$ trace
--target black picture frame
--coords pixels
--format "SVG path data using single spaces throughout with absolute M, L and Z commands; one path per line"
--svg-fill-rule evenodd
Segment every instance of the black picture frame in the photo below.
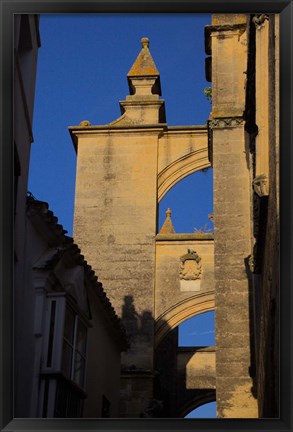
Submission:
M 278 0 L 251 0 L 241 1 L 227 0 L 223 2 L 218 1 L 174 0 L 125 1 L 37 0 L 26 1 L 0 0 L 1 24 L 1 129 L 0 210 L 0 263 L 1 345 L 0 349 L 1 365 L 1 388 L 0 423 L 2 431 L 88 431 L 92 430 L 105 431 L 206 431 L 210 432 L 221 430 L 237 432 L 242 431 L 291 431 L 293 426 L 292 417 L 292 344 L 290 338 L 292 334 L 292 297 L 291 293 L 292 277 L 291 263 L 292 259 L 292 231 L 291 227 L 292 187 L 292 105 L 292 28 L 293 8 L 292 1 Z M 280 72 L 280 128 L 281 150 L 280 159 L 281 191 L 280 195 L 281 231 L 281 347 L 280 351 L 281 365 L 280 395 L 281 409 L 280 419 L 124 419 L 13 419 L 13 289 L 13 111 L 13 14 L 30 13 L 106 13 L 211 13 L 215 12 L 248 13 L 280 13 L 280 57 L 281 61 Z

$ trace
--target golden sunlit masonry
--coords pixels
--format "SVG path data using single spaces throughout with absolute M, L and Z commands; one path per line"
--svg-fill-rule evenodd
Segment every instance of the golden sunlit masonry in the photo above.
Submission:
M 107 125 L 92 125 L 82 118 L 79 125 L 69 127 L 77 158 L 74 228 L 74 244 L 48 218 L 52 216 L 45 204 L 31 199 L 26 209 L 22 187 L 17 194 L 16 232 L 25 232 L 24 221 L 27 217 L 48 250 L 36 268 L 29 268 L 30 264 L 22 255 L 23 246 L 17 240 L 15 248 L 17 257 L 15 285 L 16 301 L 21 302 L 23 289 L 22 270 L 26 267 L 31 302 L 47 309 L 47 317 L 44 321 L 35 308 L 37 330 L 16 328 L 16 391 L 16 409 L 20 416 L 69 417 L 76 413 L 78 417 L 183 417 L 193 409 L 207 402 L 217 401 L 217 418 L 267 418 L 279 416 L 279 339 L 279 138 L 278 134 L 279 66 L 279 20 L 277 15 L 214 14 L 210 25 L 205 28 L 206 76 L 211 83 L 212 109 L 206 124 L 198 126 L 168 126 L 164 101 L 161 97 L 160 75 L 151 54 L 151 43 L 147 37 L 142 37 L 140 51 L 127 75 L 129 94 L 120 102 L 121 116 Z M 166 211 L 166 219 L 159 233 L 157 223 L 159 202 L 172 187 L 186 176 L 209 167 L 213 167 L 214 185 L 214 233 L 204 232 L 177 234 L 173 228 L 171 208 Z M 178 325 L 196 315 L 214 310 L 215 316 L 216 347 L 178 348 Z M 18 356 L 27 340 L 38 354 L 25 378 Z M 23 139 L 16 132 L 16 147 L 19 158 L 23 164 Z M 18 325 L 22 322 L 24 312 L 18 303 L 16 307 Z M 22 403 L 27 391 L 33 397 L 23 410 Z M 35 24 L 31 16 L 29 22 L 20 21 L 19 26 Z M 54 256 L 51 245 L 63 252 Z M 26 247 L 33 249 L 37 242 L 32 240 Z M 16 84 L 16 98 L 22 98 L 21 93 Z M 63 331 L 58 336 L 54 332 L 58 325 Z

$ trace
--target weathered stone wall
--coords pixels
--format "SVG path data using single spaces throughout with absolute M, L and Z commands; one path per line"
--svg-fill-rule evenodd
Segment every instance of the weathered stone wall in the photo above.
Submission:
M 251 253 L 250 224 L 250 179 L 246 156 L 245 141 L 245 133 L 243 127 L 213 131 L 214 149 L 213 155 L 214 161 L 214 209 L 215 231 L 215 267 L 216 339 L 217 353 L 216 357 L 217 407 L 219 417 L 257 417 L 256 402 L 252 393 L 253 382 L 250 376 L 251 359 L 250 320 L 250 287 L 246 267 L 246 263 Z
M 209 29 L 212 64 L 213 96 L 211 117 L 214 178 L 214 217 L 215 267 L 216 341 L 217 350 L 216 363 L 217 417 L 258 417 L 256 400 L 252 391 L 253 384 L 250 374 L 251 365 L 250 314 L 250 286 L 246 269 L 251 250 L 251 224 L 250 201 L 251 188 L 250 177 L 250 160 L 246 134 L 244 130 L 243 114 L 245 107 L 245 93 L 247 62 L 247 35 L 245 15 L 213 15 L 212 25 Z
M 246 24 L 247 16 L 242 14 L 232 16 L 223 14 L 213 15 L 212 24 L 210 28 L 211 41 L 210 45 L 212 56 L 212 117 L 216 117 L 231 116 L 235 117 L 243 115 L 245 95 L 246 65 L 246 50 L 247 46 L 246 29 Z
M 177 351 L 177 412 L 179 416 L 184 416 L 194 409 L 206 403 L 216 400 L 215 351 L 215 347 L 179 347 Z
M 117 313 L 121 316 L 131 340 L 132 347 L 123 362 L 124 366 L 135 365 L 140 368 L 151 369 L 153 365 L 153 313 L 154 291 L 155 257 L 157 156 L 157 137 L 159 130 L 139 129 L 131 133 L 127 130 L 117 133 L 109 131 L 99 133 L 79 139 L 78 150 L 74 235 L 81 247 L 86 258 L 90 262 L 97 273 Z
M 148 408 L 151 408 L 151 401 L 153 400 L 154 388 L 153 380 L 154 376 L 147 373 L 142 373 L 133 371 L 129 371 L 123 374 L 121 378 L 121 396 L 120 400 L 119 417 L 133 418 L 140 417 L 148 417 L 147 412 Z M 149 417 L 153 417 L 153 412 L 150 413 Z
M 211 385 L 210 369 L 205 377 L 201 376 L 204 372 L 204 366 L 192 350 L 187 348 L 185 353 L 182 348 L 178 353 L 178 325 L 182 322 L 194 315 L 214 307 L 214 275 L 213 238 L 212 234 L 177 234 L 158 234 L 156 244 L 156 271 L 155 294 L 155 312 L 156 324 L 155 343 L 156 347 L 155 356 L 155 363 L 158 374 L 156 382 L 156 397 L 163 402 L 162 410 L 159 416 L 176 417 L 183 415 L 185 403 L 190 403 L 195 398 L 199 405 L 205 396 L 203 389 L 214 388 L 215 382 Z M 194 255 L 200 256 L 199 268 L 191 262 L 187 270 L 190 271 L 191 278 L 193 272 L 199 271 L 199 279 L 182 279 L 184 270 L 182 258 Z M 208 353 L 208 361 L 206 365 L 210 364 L 215 373 L 214 363 L 215 357 L 213 352 L 213 361 Z
M 157 185 L 157 145 L 160 128 L 137 128 L 131 131 L 126 129 L 114 130 L 109 129 L 81 135 L 78 144 L 77 178 L 76 187 L 74 235 L 82 249 L 83 253 L 98 275 L 117 313 L 121 318 L 130 341 L 130 348 L 122 357 L 122 368 L 123 372 L 121 394 L 120 415 L 128 417 L 139 417 L 146 408 L 153 395 L 153 372 L 154 318 L 153 313 L 155 269 L 155 240 L 157 217 L 156 189 Z
M 213 240 L 209 234 L 206 239 L 198 239 L 197 234 L 184 235 L 186 234 L 174 234 L 167 236 L 158 235 L 156 245 L 156 272 L 155 295 L 155 317 L 156 319 L 167 312 L 169 308 L 198 294 L 202 294 L 206 292 L 214 291 L 214 273 Z M 198 280 L 192 280 L 188 281 L 180 278 L 181 264 L 181 257 L 187 254 L 188 248 L 193 250 L 200 256 L 201 273 Z
M 179 385 L 179 390 L 185 390 L 202 389 L 215 388 L 216 383 L 215 374 L 215 347 L 209 347 L 198 348 L 188 347 L 180 347 L 177 352 L 177 362 Z
M 257 339 L 258 343 L 257 352 L 258 361 L 257 366 L 257 389 L 260 417 L 279 417 L 279 296 L 280 292 L 279 269 L 279 136 L 278 132 L 279 122 L 278 112 L 279 90 L 279 76 L 278 72 L 279 62 L 278 46 L 279 36 L 279 19 L 277 15 L 270 15 L 261 28 L 256 30 L 256 33 L 265 32 L 268 49 L 264 66 L 268 73 L 269 79 L 267 93 L 264 97 L 268 100 L 268 109 L 267 116 L 261 125 L 266 132 L 268 137 L 267 149 L 268 171 L 268 197 L 258 199 L 266 199 L 267 213 L 262 220 L 258 220 L 259 232 L 263 232 L 264 236 L 257 238 L 257 259 L 260 265 L 259 272 L 259 282 L 256 286 L 259 302 L 258 306 L 259 314 L 257 318 L 258 330 Z M 256 101 L 256 112 L 262 112 L 263 101 L 260 96 Z M 256 76 L 262 79 L 262 70 L 256 69 Z M 257 43 L 256 50 L 262 49 Z M 258 152 L 255 157 L 260 157 Z
M 178 326 L 172 330 L 170 328 L 165 337 L 164 337 L 156 348 L 155 355 L 155 369 L 156 373 L 155 386 L 155 398 L 160 401 L 162 401 L 162 407 L 159 416 L 167 418 L 177 416 L 177 402 L 178 398 L 177 377 L 177 357 L 178 335 Z

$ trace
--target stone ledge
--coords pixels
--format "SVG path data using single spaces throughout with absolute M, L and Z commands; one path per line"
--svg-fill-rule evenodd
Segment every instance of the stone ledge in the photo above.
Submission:
M 203 234 L 195 233 L 175 233 L 173 234 L 159 234 L 155 237 L 156 241 L 166 241 L 191 240 L 201 240 L 205 241 L 206 240 L 214 240 L 214 234 L 208 233 L 201 233 Z
M 225 24 L 211 25 L 205 26 L 205 32 L 204 36 L 205 40 L 205 51 L 207 55 L 211 55 L 212 53 L 211 40 L 211 33 L 214 32 L 220 32 L 245 31 L 247 27 L 247 23 L 245 22 L 246 23 Z

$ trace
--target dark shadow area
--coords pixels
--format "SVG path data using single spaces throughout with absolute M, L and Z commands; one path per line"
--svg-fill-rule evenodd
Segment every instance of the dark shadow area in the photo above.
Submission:
M 132 405 L 138 401 L 145 409 L 139 413 L 141 418 L 182 418 L 189 412 L 201 405 L 216 400 L 215 385 L 215 377 L 211 376 L 201 377 L 197 379 L 198 388 L 191 388 L 196 384 L 193 377 L 187 377 L 187 366 L 195 354 L 214 353 L 214 347 L 178 347 L 178 327 L 169 331 L 152 354 L 155 322 L 151 312 L 146 310 L 141 313 L 136 312 L 134 297 L 128 294 L 124 299 L 121 320 L 125 328 L 130 344 L 130 350 L 123 356 L 122 366 L 121 412 L 129 415 Z M 154 362 L 152 370 L 141 365 L 149 365 L 147 356 L 153 354 Z M 151 396 L 153 387 L 153 396 Z
M 250 346 L 250 361 L 249 374 L 253 381 L 253 384 L 251 388 L 251 392 L 254 398 L 257 398 L 257 393 L 256 372 L 256 342 L 255 337 L 256 339 L 255 330 L 256 321 L 255 306 L 255 296 L 252 278 L 251 265 L 252 265 L 251 260 L 251 256 L 248 256 L 244 261 L 249 287 L 249 324 Z
M 124 296 L 124 303 L 122 307 L 122 316 L 121 318 L 126 331 L 127 336 L 130 342 L 135 338 L 135 335 L 137 335 L 140 322 L 140 318 L 139 314 L 135 311 L 134 301 L 133 300 L 133 296 Z
M 202 347 L 178 347 L 177 352 L 177 387 L 178 391 L 177 408 L 178 416 L 183 417 L 192 410 L 208 402 L 216 401 L 216 387 L 215 364 L 214 360 L 210 361 L 209 358 L 215 358 L 215 348 L 206 346 Z
M 162 417 L 171 417 L 183 418 L 189 412 L 203 404 L 209 402 L 216 400 L 215 381 L 215 376 L 206 364 L 203 364 L 203 370 L 208 371 L 207 375 L 197 376 L 193 373 L 194 369 L 194 365 L 188 366 L 190 362 L 194 362 L 195 356 L 199 357 L 202 353 L 214 353 L 214 347 L 178 347 L 178 327 L 169 332 L 157 347 L 155 354 L 155 368 L 158 374 L 156 378 L 155 394 L 158 399 L 162 399 L 164 402 L 162 413 Z M 200 358 L 194 364 L 200 363 Z
M 258 400 L 259 418 L 278 418 L 280 414 L 279 407 L 279 380 L 280 376 L 279 361 L 279 331 L 280 327 L 279 306 L 280 301 L 279 246 L 279 213 L 278 192 L 279 184 L 278 174 L 279 145 L 276 133 L 278 121 L 278 116 L 275 109 L 278 97 L 276 89 L 277 77 L 275 66 L 276 59 L 274 54 L 276 47 L 275 19 L 273 15 L 263 14 L 250 17 L 248 61 L 246 93 L 245 128 L 248 135 L 246 154 L 248 167 L 252 166 L 252 216 L 254 244 L 252 256 L 246 258 L 245 263 L 249 284 L 250 339 L 251 349 L 251 361 L 250 374 L 253 379 L 252 393 Z M 270 78 L 268 82 L 268 100 L 267 149 L 269 160 L 268 166 L 260 170 L 259 164 L 262 157 L 256 142 L 259 131 L 263 133 L 264 127 L 257 115 L 258 109 L 257 90 L 258 62 L 258 49 L 257 40 L 259 27 L 264 21 L 269 21 L 268 40 L 267 74 Z
M 154 344 L 154 329 L 155 321 L 151 311 L 145 310 L 140 313 L 136 311 L 134 297 L 131 295 L 126 295 L 123 300 L 121 320 L 126 332 L 127 337 L 130 343 L 130 347 L 126 353 L 122 356 L 121 373 L 121 391 L 120 408 L 121 416 L 130 418 L 135 416 L 130 414 L 135 410 L 137 406 L 142 407 L 137 415 L 141 418 L 159 418 L 163 417 L 164 407 L 166 403 L 161 394 L 157 394 L 154 389 L 160 382 L 160 373 L 155 369 L 153 364 L 154 356 L 153 348 Z

